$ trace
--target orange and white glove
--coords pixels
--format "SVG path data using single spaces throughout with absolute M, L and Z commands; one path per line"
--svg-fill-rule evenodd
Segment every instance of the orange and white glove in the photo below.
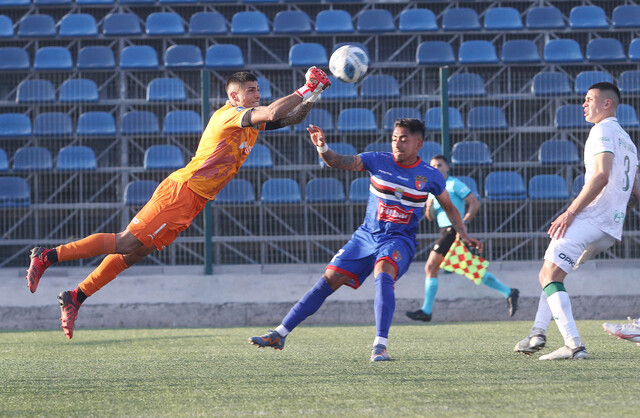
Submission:
M 316 101 L 322 91 L 329 87 L 331 83 L 325 72 L 313 66 L 309 68 L 305 76 L 306 83 L 295 92 L 304 100 Z

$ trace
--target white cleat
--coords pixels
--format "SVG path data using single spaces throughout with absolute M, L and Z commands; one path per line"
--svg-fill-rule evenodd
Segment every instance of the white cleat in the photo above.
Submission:
M 551 360 L 574 359 L 585 359 L 588 355 L 584 345 L 573 349 L 567 346 L 564 346 L 548 354 L 541 356 L 538 360 Z
M 535 334 L 535 335 L 527 337 L 517 343 L 514 348 L 514 352 L 518 352 L 529 356 L 545 347 L 546 341 L 546 336 L 543 334 Z
M 632 342 L 636 342 L 640 346 L 640 319 L 634 319 L 628 318 L 630 322 L 627 324 L 623 324 L 603 323 L 603 327 L 608 333 L 617 337 L 620 339 L 624 339 Z

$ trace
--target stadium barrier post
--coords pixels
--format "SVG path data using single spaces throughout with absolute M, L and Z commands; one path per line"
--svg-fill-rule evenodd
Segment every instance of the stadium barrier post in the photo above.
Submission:
M 205 205 L 204 212 L 204 256 L 205 262 L 204 271 L 205 275 L 212 275 L 213 271 L 213 263 L 212 258 L 213 254 L 212 243 L 212 217 L 211 200 Z M 208 70 L 205 69 L 201 71 L 201 117 L 204 131 L 208 122 L 210 110 L 210 75 Z
M 447 66 L 439 68 L 440 87 L 441 95 L 440 99 L 441 103 L 441 143 L 442 153 L 446 158 L 450 160 L 450 153 L 451 145 L 450 147 L 449 126 L 448 83 L 449 70 Z

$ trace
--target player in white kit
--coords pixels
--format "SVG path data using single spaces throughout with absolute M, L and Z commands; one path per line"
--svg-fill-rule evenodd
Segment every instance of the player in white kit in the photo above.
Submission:
M 594 124 L 584 147 L 585 183 L 580 193 L 564 212 L 552 222 L 548 232 L 551 240 L 545 255 L 539 278 L 543 291 L 540 298 L 537 314 L 530 335 L 516 344 L 514 351 L 529 355 L 543 348 L 546 342 L 546 330 L 553 316 L 564 339 L 564 346 L 546 355 L 541 356 L 539 360 L 572 359 L 582 359 L 587 357 L 587 352 L 581 340 L 573 317 L 570 300 L 563 283 L 567 274 L 592 257 L 621 240 L 623 224 L 632 190 L 635 198 L 638 189 L 637 178 L 638 159 L 636 146 L 615 118 L 617 106 L 620 102 L 620 92 L 613 83 L 601 82 L 589 87 L 583 105 L 585 120 Z

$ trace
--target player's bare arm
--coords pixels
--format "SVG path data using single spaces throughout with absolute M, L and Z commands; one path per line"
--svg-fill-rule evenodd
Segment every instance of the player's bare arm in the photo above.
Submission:
M 324 134 L 321 128 L 310 124 L 307 130 L 309 132 L 312 143 L 317 147 L 319 155 L 328 166 L 334 168 L 353 171 L 364 171 L 364 166 L 359 155 L 349 156 L 341 155 L 327 147 Z
M 284 117 L 279 120 L 281 126 L 288 126 L 298 124 L 302 122 L 306 117 L 310 111 L 313 106 L 313 101 L 304 101 L 293 109 L 293 111 Z
M 302 99 L 296 92 L 275 101 L 267 106 L 259 106 L 252 109 L 248 126 L 253 126 L 268 122 L 272 122 L 284 118 L 293 112 L 295 108 L 302 103 Z
M 436 198 L 442 207 L 451 222 L 453 227 L 459 235 L 461 240 L 468 245 L 476 248 L 481 252 L 483 248 L 483 244 L 479 241 L 467 235 L 466 228 L 460 215 L 460 214 L 451 201 L 446 189 L 439 195 Z
M 627 208 L 635 208 L 640 200 L 640 185 L 638 181 L 638 172 L 640 172 L 640 167 L 637 168 L 636 174 L 634 178 L 634 182 L 632 190 L 629 201 L 627 204 Z
M 432 197 L 431 196 L 426 200 L 425 215 L 429 221 L 435 221 L 436 219 L 436 212 L 433 206 L 434 202 Z
M 473 219 L 474 219 L 478 212 L 481 204 L 477 197 L 473 193 L 469 193 L 465 199 L 465 201 L 468 205 L 468 208 L 464 216 L 463 221 L 469 223 Z

